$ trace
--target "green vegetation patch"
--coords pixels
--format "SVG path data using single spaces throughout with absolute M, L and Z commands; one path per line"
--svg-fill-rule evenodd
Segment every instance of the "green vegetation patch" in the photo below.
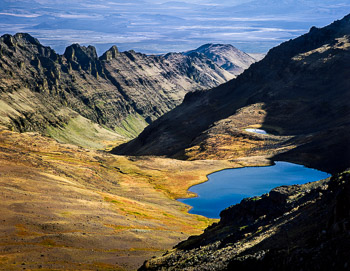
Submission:
M 246 226 L 242 226 L 238 229 L 241 231 L 242 231 L 248 227 L 248 225 L 244 225 Z
M 108 144 L 112 141 L 119 142 L 121 143 L 127 139 L 116 132 L 107 129 L 81 116 L 77 117 L 72 119 L 66 124 L 62 127 L 56 127 L 50 126 L 46 129 L 46 133 L 53 138 L 62 143 L 68 143 L 77 145 L 83 147 L 87 148 L 100 149 L 105 149 Z
M 261 199 L 263 199 L 259 196 L 256 196 L 251 198 L 249 199 L 253 201 L 257 201 Z
M 115 131 L 119 134 L 130 139 L 137 137 L 143 130 L 148 124 L 139 114 L 135 114 L 137 115 L 130 115 L 125 118 L 122 122 L 120 127 L 115 127 Z
M 108 202 L 110 202 L 116 204 L 124 204 L 121 202 L 116 200 L 109 197 L 104 197 L 104 200 Z

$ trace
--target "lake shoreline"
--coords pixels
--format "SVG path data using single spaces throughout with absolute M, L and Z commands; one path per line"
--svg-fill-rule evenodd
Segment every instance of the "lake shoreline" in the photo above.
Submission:
M 307 183 L 321 180 L 330 177 L 328 173 L 307 167 L 303 165 L 282 161 L 272 161 L 271 165 L 229 168 L 217 171 L 207 175 L 207 181 L 191 186 L 188 190 L 192 194 L 196 194 L 196 197 L 177 199 L 177 200 L 189 206 L 188 212 L 192 214 L 201 215 L 216 219 L 220 215 L 213 216 L 213 212 L 209 210 L 215 209 L 219 212 L 224 209 L 232 205 L 237 204 L 243 199 L 258 196 L 267 193 L 274 188 L 286 185 L 301 185 Z M 237 178 L 241 178 L 244 176 L 235 176 L 243 173 L 248 175 L 248 180 L 236 182 L 232 183 L 231 179 L 227 179 L 230 174 L 233 175 L 232 179 Z M 250 176 L 248 172 L 259 172 L 263 168 L 271 168 L 263 171 L 270 172 L 271 176 L 264 174 L 260 175 Z M 252 185 L 250 188 L 241 186 L 240 184 Z M 244 193 L 238 191 L 246 191 L 248 188 L 253 190 Z M 227 187 L 227 185 L 232 185 L 236 188 Z M 212 207 L 203 208 L 207 204 Z M 232 171 L 234 168 L 242 171 Z M 278 172 L 278 170 L 285 170 L 285 172 Z M 263 190 L 261 186 L 267 186 Z M 223 177 L 226 181 L 221 181 Z M 216 198 L 212 196 L 215 193 Z M 225 202 L 226 207 L 223 207 Z

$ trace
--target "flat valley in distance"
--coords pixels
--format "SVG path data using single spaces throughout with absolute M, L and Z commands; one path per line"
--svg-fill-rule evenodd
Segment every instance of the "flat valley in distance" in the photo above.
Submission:
M 147 0 L 136 0 L 129 2 L 122 0 L 113 0 L 106 2 L 98 0 L 73 1 L 63 0 L 58 1 L 38 0 L 29 1 L 21 0 L 3 0 L 0 9 L 0 33 L 14 34 L 20 32 L 30 33 L 46 45 L 50 46 L 59 53 L 63 53 L 66 47 L 73 43 L 79 43 L 86 46 L 91 45 L 95 46 L 100 55 L 116 43 L 123 52 L 131 49 L 148 54 L 163 54 L 169 52 L 180 52 L 190 50 L 209 42 L 218 43 L 232 44 L 241 50 L 251 53 L 265 53 L 271 48 L 286 40 L 294 38 L 308 31 L 311 26 L 322 27 L 343 16 L 349 8 L 350 4 L 348 0 L 297 0 L 293 1 L 287 0 L 189 0 L 169 1 Z

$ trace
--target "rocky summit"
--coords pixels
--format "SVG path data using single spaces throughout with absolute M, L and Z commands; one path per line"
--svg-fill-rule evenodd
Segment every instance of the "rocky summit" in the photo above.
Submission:
M 218 65 L 204 54 L 196 53 L 189 55 L 178 53 L 170 53 L 163 56 L 146 55 L 132 51 L 119 52 L 117 47 L 113 46 L 99 58 L 93 45 L 87 47 L 76 44 L 67 47 L 63 55 L 58 54 L 50 48 L 41 45 L 39 41 L 28 34 L 17 34 L 13 35 L 3 35 L 0 39 L 0 117 L 0 124 L 16 131 L 39 131 L 62 141 L 90 147 L 94 137 L 99 137 L 103 140 L 130 138 L 135 137 L 147 125 L 179 104 L 185 95 L 190 91 L 214 87 L 227 81 L 235 76 Z M 90 139 L 84 136 L 90 134 Z M 98 133 L 94 132 L 97 128 Z
M 268 154 L 277 158 L 299 163 L 331 172 L 338 172 L 347 168 L 350 160 L 349 153 L 350 109 L 349 105 L 350 71 L 350 15 L 323 28 L 312 27 L 308 33 L 293 40 L 288 41 L 270 50 L 263 60 L 252 65 L 235 79 L 208 91 L 198 91 L 187 94 L 183 103 L 157 120 L 149 126 L 135 139 L 114 149 L 113 153 L 133 155 L 162 155 L 184 159 L 234 159 L 238 157 Z M 268 135 L 258 135 L 247 132 L 245 128 L 261 128 L 267 131 Z
M 184 53 L 186 55 L 190 55 L 194 53 L 199 53 L 203 54 L 214 62 L 219 66 L 224 69 L 234 74 L 234 75 L 238 75 L 241 73 L 257 60 L 248 54 L 241 51 L 229 44 L 205 44 L 194 50 L 189 51 Z

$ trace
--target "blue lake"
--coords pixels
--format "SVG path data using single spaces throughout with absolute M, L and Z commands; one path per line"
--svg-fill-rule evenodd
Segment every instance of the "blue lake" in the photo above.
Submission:
M 284 185 L 303 184 L 309 182 L 317 181 L 331 176 L 327 173 L 305 167 L 301 165 L 285 162 L 275 162 L 276 165 L 264 167 L 249 167 L 233 169 L 227 169 L 208 175 L 208 181 L 204 183 L 196 185 L 190 188 L 189 191 L 196 193 L 198 197 L 178 200 L 193 207 L 189 212 L 193 214 L 197 214 L 212 218 L 218 218 L 221 211 L 230 206 L 240 202 L 243 198 L 261 195 L 268 192 L 273 188 Z

